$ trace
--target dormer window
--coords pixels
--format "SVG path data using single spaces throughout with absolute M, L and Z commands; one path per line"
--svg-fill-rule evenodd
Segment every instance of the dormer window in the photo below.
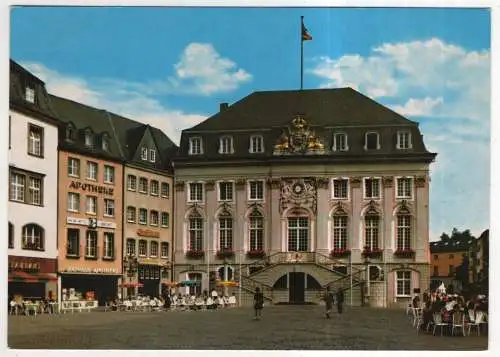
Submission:
M 148 148 L 144 147 L 142 147 L 141 150 L 141 159 L 145 161 L 149 160 L 148 159 Z
M 347 134 L 343 133 L 335 133 L 333 137 L 333 146 L 332 150 L 335 151 L 347 151 L 348 149 L 347 138 Z
M 379 134 L 376 132 L 367 132 L 365 135 L 365 144 L 364 149 L 367 150 L 376 150 L 380 149 Z
M 411 134 L 409 131 L 398 131 L 397 134 L 397 149 L 402 149 L 400 150 L 408 149 L 412 149 Z
M 199 137 L 194 137 L 189 139 L 189 155 L 201 155 L 203 152 L 202 143 L 202 139 Z
M 222 154 L 229 154 L 233 153 L 233 146 L 232 137 L 226 136 L 220 138 L 220 142 L 219 153 Z
M 30 102 L 31 103 L 35 103 L 35 90 L 33 88 L 27 87 L 26 88 L 25 93 L 25 97 L 26 101 Z
M 92 133 L 88 129 L 85 133 L 85 145 L 89 147 L 93 147 L 94 145 L 94 139 Z
M 150 162 L 154 163 L 156 160 L 156 150 L 152 149 L 150 149 L 149 152 L 149 158 Z
M 107 151 L 108 151 L 109 147 L 109 140 L 107 135 L 105 133 L 102 137 L 102 150 Z
M 249 152 L 252 153 L 262 153 L 264 152 L 263 137 L 260 135 L 255 135 L 250 137 L 250 147 Z
M 75 129 L 71 123 L 66 127 L 66 140 L 70 141 L 74 141 L 75 135 Z

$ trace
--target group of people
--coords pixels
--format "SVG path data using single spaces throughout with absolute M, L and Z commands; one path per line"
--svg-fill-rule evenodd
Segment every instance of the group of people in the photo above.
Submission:
M 325 317 L 330 320 L 331 309 L 332 310 L 334 304 L 336 303 L 338 312 L 340 315 L 343 311 L 344 293 L 342 289 L 340 287 L 337 291 L 334 298 L 334 294 L 331 291 L 329 286 L 327 286 L 326 291 L 323 297 L 323 299 L 325 303 L 325 310 L 326 308 Z

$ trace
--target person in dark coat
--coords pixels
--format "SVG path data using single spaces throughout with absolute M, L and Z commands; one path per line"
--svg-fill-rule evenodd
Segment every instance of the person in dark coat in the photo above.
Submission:
M 343 305 L 342 307 L 344 300 L 344 293 L 342 289 L 340 288 L 339 288 L 336 294 L 336 301 L 338 313 L 341 314 L 343 310 Z
M 255 319 L 258 320 L 261 318 L 263 309 L 264 299 L 263 293 L 261 292 L 259 287 L 256 287 L 254 297 L 254 305 L 255 315 Z
M 323 297 L 323 299 L 325 302 L 325 315 L 327 319 L 330 319 L 330 313 L 333 307 L 334 302 L 334 298 L 333 294 L 330 290 L 330 288 L 331 287 L 327 286 L 326 291 Z

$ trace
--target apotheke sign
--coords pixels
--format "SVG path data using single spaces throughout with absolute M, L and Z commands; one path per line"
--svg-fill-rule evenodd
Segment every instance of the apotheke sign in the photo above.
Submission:
M 103 221 L 92 218 L 88 219 L 88 218 L 67 217 L 67 223 L 69 224 L 82 225 L 94 228 L 100 227 L 101 228 L 116 229 L 116 223 Z
M 75 181 L 71 181 L 69 187 L 73 189 L 80 189 L 80 190 L 103 194 L 112 196 L 114 192 L 114 189 L 99 185 L 84 183 Z
M 117 274 L 117 269 L 115 268 L 95 268 L 75 267 L 70 267 L 65 270 L 67 272 L 88 273 L 95 274 L 99 274 L 108 273 L 113 274 Z

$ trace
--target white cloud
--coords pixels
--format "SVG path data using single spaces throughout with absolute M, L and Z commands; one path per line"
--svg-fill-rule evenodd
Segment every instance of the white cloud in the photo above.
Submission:
M 443 103 L 443 97 L 434 98 L 427 97 L 423 99 L 417 99 L 411 98 L 403 105 L 396 105 L 392 106 L 393 110 L 403 115 L 408 116 L 427 116 L 432 114 L 435 108 Z
M 169 78 L 169 83 L 184 92 L 193 92 L 208 95 L 219 92 L 227 92 L 238 88 L 239 85 L 252 80 L 252 75 L 240 68 L 230 59 L 221 57 L 220 55 L 211 44 L 201 43 L 190 43 L 184 50 L 178 63 L 174 66 L 175 70 L 175 77 Z
M 149 124 L 160 129 L 178 144 L 182 130 L 199 123 L 208 117 L 203 115 L 186 113 L 182 111 L 167 108 L 156 99 L 141 91 L 137 84 L 114 80 L 104 79 L 87 80 L 76 76 L 66 75 L 50 69 L 39 63 L 22 63 L 22 65 L 45 82 L 48 91 L 52 94 L 82 103 L 87 105 L 119 114 L 134 120 Z

